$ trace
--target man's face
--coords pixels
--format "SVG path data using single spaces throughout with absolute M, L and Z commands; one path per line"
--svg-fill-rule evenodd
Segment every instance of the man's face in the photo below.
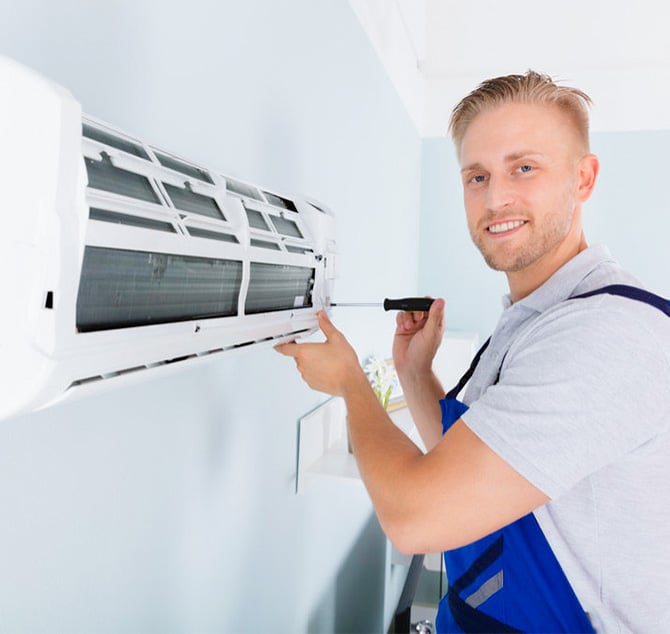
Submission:
M 473 240 L 491 268 L 513 274 L 529 271 L 555 256 L 570 242 L 581 238 L 581 220 L 579 210 L 579 162 L 585 151 L 568 117 L 555 107 L 524 104 L 506 104 L 481 113 L 470 124 L 462 140 L 460 156 L 465 205 L 469 229 Z

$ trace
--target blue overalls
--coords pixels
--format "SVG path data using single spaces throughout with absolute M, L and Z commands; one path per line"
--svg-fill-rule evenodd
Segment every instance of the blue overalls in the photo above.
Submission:
M 501 632 L 558 633 L 594 633 L 590 622 L 532 512 L 531 513 L 473 543 L 444 553 L 448 585 L 447 592 L 440 602 L 436 622 L 437 633 L 472 633 L 491 634 Z M 472 375 L 479 360 L 490 340 L 476 354 L 469 369 L 456 386 L 440 401 L 444 434 L 469 408 L 456 397 Z M 619 295 L 647 303 L 670 315 L 670 301 L 638 288 L 622 285 L 612 285 L 570 298 L 575 299 L 603 293 Z

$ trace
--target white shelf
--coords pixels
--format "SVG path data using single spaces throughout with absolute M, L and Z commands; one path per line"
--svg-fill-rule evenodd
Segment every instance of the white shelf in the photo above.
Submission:
M 298 466 L 296 484 L 296 493 L 301 494 L 312 488 L 315 482 L 323 478 L 336 478 L 356 484 L 362 485 L 359 471 L 353 454 L 349 451 L 347 427 L 346 410 L 343 400 L 334 396 L 310 412 L 299 420 L 298 441 Z M 389 413 L 391 420 L 423 450 L 423 446 L 407 408 L 402 407 Z

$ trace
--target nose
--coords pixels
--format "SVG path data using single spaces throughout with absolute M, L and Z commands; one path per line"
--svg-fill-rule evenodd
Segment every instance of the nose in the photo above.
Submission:
M 485 201 L 488 210 L 492 212 L 504 211 L 509 206 L 513 203 L 514 197 L 513 189 L 510 182 L 505 178 L 501 176 L 496 176 L 490 175 L 488 185 L 486 191 L 486 197 Z

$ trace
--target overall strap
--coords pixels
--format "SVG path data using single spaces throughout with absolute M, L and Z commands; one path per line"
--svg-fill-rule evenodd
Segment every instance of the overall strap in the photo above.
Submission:
M 609 294 L 621 296 L 646 303 L 662 311 L 668 316 L 670 316 L 670 300 L 640 288 L 632 286 L 620 284 L 616 284 L 603 287 L 595 290 L 571 297 L 570 299 L 585 298 L 600 294 Z
M 475 370 L 481 356 L 488 346 L 490 342 L 491 338 L 489 337 L 476 354 L 473 359 L 470 366 L 463 376 L 462 376 L 457 385 L 448 392 L 445 397 L 447 399 L 456 398 L 465 385 L 471 377 Z

